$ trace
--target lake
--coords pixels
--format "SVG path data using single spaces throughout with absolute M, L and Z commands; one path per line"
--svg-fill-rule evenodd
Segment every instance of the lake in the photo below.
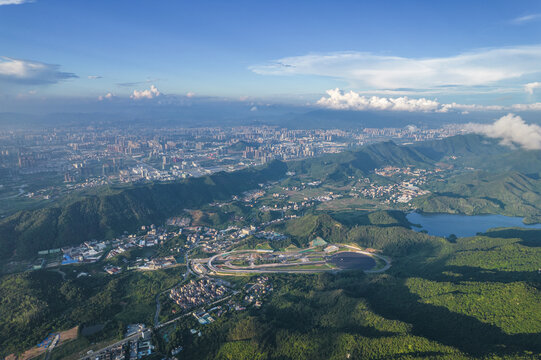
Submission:
M 475 215 L 471 216 L 467 215 L 451 214 L 432 214 L 412 212 L 406 215 L 409 222 L 413 224 L 420 224 L 422 228 L 412 227 L 416 231 L 426 230 L 431 235 L 446 237 L 453 233 L 459 237 L 465 237 L 474 236 L 479 232 L 485 232 L 491 228 L 502 227 L 515 227 L 537 229 L 541 229 L 541 224 L 536 224 L 528 225 L 524 224 L 521 217 L 514 217 L 499 215 Z

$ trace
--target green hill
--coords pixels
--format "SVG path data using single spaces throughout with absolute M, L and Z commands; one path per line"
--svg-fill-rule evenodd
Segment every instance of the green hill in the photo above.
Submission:
M 434 161 L 438 161 L 447 156 L 460 156 L 465 157 L 492 156 L 511 152 L 510 148 L 498 144 L 497 140 L 488 138 L 477 134 L 468 134 L 464 135 L 459 135 L 446 138 L 439 140 L 435 140 L 418 143 L 410 146 L 427 157 Z
M 18 212 L 0 222 L 0 246 L 3 250 L 0 255 L 5 258 L 15 255 L 20 258 L 34 255 L 39 250 L 80 243 L 92 239 L 110 238 L 126 231 L 134 232 L 140 225 L 163 222 L 166 218 L 176 214 L 186 208 L 201 206 L 210 202 L 227 199 L 246 190 L 256 188 L 260 183 L 281 178 L 286 173 L 286 164 L 277 161 L 260 168 L 252 168 L 230 173 L 223 172 L 199 178 L 191 178 L 180 182 L 147 184 L 99 191 L 94 195 L 86 195 L 81 198 L 68 200 L 63 204 L 36 210 Z
M 472 214 L 482 214 L 493 213 L 506 215 L 526 217 L 526 222 L 541 222 L 541 180 L 515 171 L 495 174 L 483 171 L 479 171 L 450 178 L 447 182 L 434 188 L 431 196 L 421 198 L 415 201 L 416 205 L 425 212 L 439 212 Z
M 301 246 L 307 246 L 310 241 L 318 237 L 322 238 L 328 242 L 337 242 L 343 239 L 346 233 L 346 228 L 340 223 L 336 221 L 328 214 L 322 214 L 318 215 L 314 214 L 310 214 L 289 222 L 284 230 Z
M 532 151 L 518 150 L 499 145 L 496 140 L 473 134 L 468 134 L 408 145 L 399 146 L 392 142 L 384 142 L 365 146 L 357 151 L 352 151 L 288 163 L 289 169 L 314 179 L 344 183 L 351 177 L 366 176 L 376 168 L 388 165 L 400 167 L 411 165 L 427 169 L 434 168 L 438 162 L 444 161 L 455 165 L 455 170 L 461 171 L 466 167 L 475 167 L 476 171 L 454 176 L 432 185 L 432 195 L 416 199 L 413 203 L 420 209 L 427 212 L 435 212 L 477 214 L 491 213 L 526 217 L 527 222 L 541 222 L 541 151 Z
M 364 150 L 372 160 L 380 166 L 385 165 L 391 165 L 401 167 L 420 164 L 429 164 L 432 160 L 422 152 L 411 146 L 400 146 L 391 141 L 378 143 L 368 146 Z
M 289 169 L 298 173 L 307 175 L 311 177 L 326 180 L 342 180 L 350 176 L 362 176 L 377 168 L 389 165 L 402 167 L 409 165 L 415 165 L 428 167 L 432 166 L 433 161 L 422 153 L 411 147 L 396 145 L 393 141 L 389 141 L 366 146 L 357 151 L 349 151 L 337 154 L 324 155 L 324 156 L 288 163 Z
M 290 221 L 285 225 L 280 225 L 277 229 L 288 234 L 297 245 L 302 247 L 307 246 L 311 240 L 320 237 L 329 242 L 346 242 L 357 243 L 362 246 L 379 249 L 392 256 L 401 256 L 415 249 L 419 255 L 427 250 L 432 251 L 435 246 L 439 246 L 443 240 L 421 233 L 414 232 L 409 229 L 409 224 L 402 212 L 392 211 L 376 211 L 369 213 L 338 213 L 330 215 L 326 213 L 310 214 Z
M 332 154 L 310 159 L 288 163 L 290 170 L 316 178 L 323 179 L 340 180 L 353 175 L 364 175 L 377 168 L 389 165 L 400 167 L 412 165 L 426 168 L 430 168 L 443 159 L 452 156 L 460 157 L 462 162 L 469 165 L 473 163 L 487 167 L 491 162 L 487 161 L 487 157 L 496 159 L 513 151 L 509 148 L 498 145 L 496 141 L 477 135 L 469 134 L 450 137 L 439 140 L 434 140 L 408 145 L 398 145 L 391 141 L 377 143 L 365 146 L 356 151 L 348 151 L 337 154 Z

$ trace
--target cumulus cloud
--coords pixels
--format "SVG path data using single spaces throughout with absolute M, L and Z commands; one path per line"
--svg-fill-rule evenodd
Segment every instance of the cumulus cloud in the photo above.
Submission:
M 351 91 L 345 93 L 337 89 L 327 90 L 328 97 L 323 97 L 316 103 L 323 107 L 340 110 L 380 110 L 403 111 L 435 111 L 440 108 L 440 104 L 436 101 L 423 98 L 417 99 L 411 99 L 407 97 L 390 98 L 373 96 L 371 97 L 360 96 L 357 92 Z
M 71 73 L 59 71 L 60 65 L 42 63 L 42 62 L 17 59 L 2 57 L 0 60 L 0 83 L 3 82 L 19 84 L 27 84 L 31 85 L 50 84 L 58 83 L 60 81 L 72 78 L 77 78 L 77 75 Z
M 492 86 L 499 82 L 537 73 L 540 71 L 541 55 L 541 45 L 533 45 L 479 50 L 448 57 L 430 58 L 413 58 L 378 55 L 366 52 L 341 52 L 322 54 L 311 54 L 300 56 L 282 58 L 269 63 L 250 67 L 253 72 L 264 75 L 313 75 L 330 77 L 347 81 L 357 86 L 372 89 L 409 89 L 414 90 L 439 89 L 447 87 L 465 87 Z
M 534 93 L 534 89 L 539 88 L 541 87 L 541 82 L 532 82 L 524 85 L 524 89 L 527 93 L 532 94 Z
M 322 107 L 337 110 L 380 110 L 395 111 L 418 112 L 438 112 L 445 113 L 454 110 L 465 112 L 472 111 L 496 111 L 503 110 L 506 108 L 497 105 L 491 106 L 461 104 L 455 103 L 443 104 L 435 100 L 423 98 L 414 99 L 405 96 L 396 98 L 372 96 L 368 97 L 362 96 L 354 91 L 344 92 L 339 89 L 326 90 L 327 95 L 318 100 L 316 104 Z
M 100 101 L 106 100 L 110 100 L 113 99 L 114 95 L 111 92 L 107 93 L 107 94 L 103 96 L 99 96 L 98 99 Z
M 0 0 L 0 6 L 5 5 L 19 5 L 21 4 L 34 2 L 34 0 Z
M 157 97 L 161 95 L 160 91 L 153 85 L 151 85 L 150 89 L 142 90 L 143 91 L 134 90 L 132 95 L 129 97 L 136 100 L 143 99 L 151 99 Z
M 512 146 L 519 146 L 528 150 L 541 150 L 541 126 L 534 124 L 528 124 L 519 116 L 510 113 L 497 120 L 492 124 L 487 125 L 483 124 L 475 124 L 471 123 L 466 126 L 467 130 L 485 135 L 492 138 L 501 139 L 500 143 L 503 145 Z

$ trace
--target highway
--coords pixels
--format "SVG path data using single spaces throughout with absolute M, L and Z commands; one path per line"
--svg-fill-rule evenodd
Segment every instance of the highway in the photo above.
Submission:
M 80 358 L 80 360 L 89 360 L 94 359 L 102 353 L 112 349 L 113 348 L 123 345 L 130 341 L 138 339 L 142 334 L 142 332 L 138 332 L 138 333 L 114 343 L 107 346 L 97 351 L 95 351 L 90 354 L 87 353 L 86 355 Z

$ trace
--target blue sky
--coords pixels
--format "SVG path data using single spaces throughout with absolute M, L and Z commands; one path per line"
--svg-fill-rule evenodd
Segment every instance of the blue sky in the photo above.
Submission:
M 22 105 L 53 98 L 57 101 L 80 99 L 87 101 L 148 101 L 165 97 L 206 96 L 265 101 L 316 104 L 332 108 L 422 111 L 483 110 L 491 106 L 541 108 L 541 1 L 206 1 L 115 1 L 0 0 L 0 106 L 17 103 Z M 337 88 L 341 91 L 326 92 Z

